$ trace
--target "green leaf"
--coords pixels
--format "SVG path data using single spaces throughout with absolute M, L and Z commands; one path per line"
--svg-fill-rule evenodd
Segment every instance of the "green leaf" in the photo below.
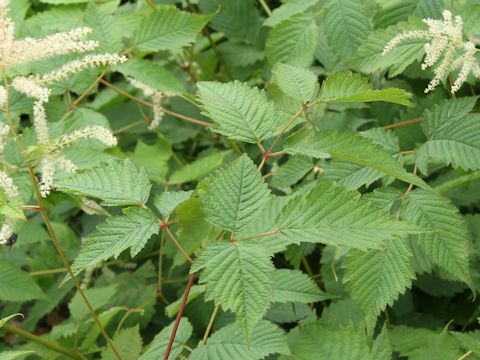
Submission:
M 183 293 L 182 296 L 178 299 L 167 306 L 165 308 L 165 313 L 168 317 L 172 317 L 176 315 L 182 306 L 183 300 Z M 186 303 L 187 306 L 191 301 L 192 301 L 197 298 L 202 294 L 205 292 L 205 286 L 203 285 L 193 285 L 190 290 Z
M 275 302 L 286 302 L 309 303 L 325 300 L 331 298 L 327 294 L 323 293 L 309 276 L 300 271 L 284 269 L 277 269 L 273 275 L 273 289 L 274 293 L 273 298 Z
M 23 302 L 36 299 L 44 299 L 47 297 L 42 290 L 28 273 L 22 271 L 18 266 L 4 260 L 0 260 L 0 300 L 10 302 Z
M 138 360 L 157 360 L 163 358 L 165 354 L 172 331 L 173 331 L 174 323 L 172 323 L 168 326 L 163 328 L 161 332 L 155 336 L 148 349 Z M 192 335 L 193 328 L 187 318 L 181 318 L 178 329 L 169 358 L 176 359 L 181 355 L 184 349 L 184 345 Z
M 345 269 L 345 275 L 344 279 L 350 292 L 352 299 L 361 306 L 365 313 L 371 313 L 376 317 L 385 309 L 387 305 L 393 305 L 394 301 L 408 288 L 410 288 L 415 275 L 411 261 L 412 255 L 411 251 L 406 243 L 399 239 L 388 241 L 383 249 L 379 250 L 370 250 L 366 252 L 355 250 L 349 252 L 343 266 Z
M 272 70 L 273 77 L 272 81 L 277 84 L 286 95 L 305 104 L 309 103 L 313 100 L 318 89 L 317 76 L 309 70 L 296 67 L 279 63 L 274 66 Z
M 382 55 L 384 49 L 388 42 L 398 34 L 407 31 L 422 29 L 425 25 L 418 20 L 413 20 L 409 23 L 399 23 L 384 30 L 378 30 L 370 35 L 360 46 L 355 53 L 350 62 L 356 70 L 366 73 L 372 73 L 376 71 L 391 68 L 389 75 L 395 76 L 401 73 L 411 64 L 415 61 L 420 61 L 424 54 L 424 50 L 425 40 L 416 38 L 403 41 L 392 50 L 386 54 Z
M 293 16 L 304 13 L 319 5 L 323 1 L 319 0 L 292 0 L 283 4 L 279 7 L 273 10 L 272 14 L 263 22 L 263 26 L 273 27 L 285 20 L 289 19 Z
M 357 329 L 350 325 L 346 327 L 335 327 L 327 325 L 318 321 L 294 328 L 287 336 L 289 346 L 292 356 L 296 360 L 336 359 L 347 360 L 370 360 L 368 343 L 367 338 L 364 332 Z
M 181 94 L 186 92 L 186 89 L 183 83 L 173 74 L 162 65 L 147 60 L 135 58 L 131 58 L 126 62 L 116 66 L 115 69 L 127 77 L 132 77 L 139 81 L 148 85 L 157 90 L 174 94 Z
M 287 203 L 277 218 L 276 224 L 280 235 L 292 243 L 311 242 L 358 249 L 381 248 L 386 240 L 399 240 L 398 237 L 422 232 L 422 228 L 411 224 L 399 221 L 382 209 L 373 205 L 368 201 L 360 197 L 358 192 L 348 190 L 329 182 L 320 182 L 309 191 L 295 197 Z
M 207 181 L 205 191 L 201 192 L 200 196 L 204 205 L 204 211 L 206 216 L 206 220 L 213 225 L 229 231 L 236 232 L 246 227 L 261 211 L 266 204 L 269 198 L 270 192 L 260 173 L 247 155 L 243 155 L 232 163 L 220 170 Z
M 198 82 L 199 98 L 204 108 L 204 115 L 215 121 L 215 125 L 212 130 L 226 136 L 231 139 L 235 139 L 251 143 L 255 143 L 269 138 L 273 136 L 273 132 L 277 125 L 278 117 L 273 102 L 268 99 L 265 91 L 250 87 L 246 84 L 238 81 L 228 83 L 210 82 Z
M 419 187 L 428 189 L 429 187 L 423 180 L 416 176 L 407 172 L 392 156 L 387 153 L 378 145 L 354 132 L 338 132 L 335 130 L 326 130 L 313 133 L 304 130 L 298 132 L 287 139 L 284 145 L 287 152 L 291 154 L 300 154 L 320 158 L 330 158 L 344 160 L 348 161 L 374 169 L 387 175 L 392 176 L 407 183 L 411 183 Z
M 202 15 L 194 14 L 182 11 L 173 6 L 157 6 L 155 11 L 153 11 L 145 18 L 141 21 L 139 26 L 134 33 L 132 39 L 133 46 L 142 51 L 153 51 L 168 50 L 177 52 L 183 47 L 187 46 L 194 42 L 197 36 L 213 16 L 207 15 Z
M 173 185 L 185 183 L 197 180 L 207 175 L 222 165 L 226 156 L 231 153 L 228 151 L 217 151 L 209 154 L 205 156 L 197 158 L 196 160 L 189 164 L 187 164 L 182 167 L 174 172 L 170 177 L 168 184 Z
M 447 199 L 436 193 L 422 190 L 415 190 L 409 193 L 408 198 L 401 210 L 401 217 L 406 220 L 424 227 L 435 229 L 434 233 L 427 233 L 419 235 L 416 242 L 422 253 L 435 264 L 459 280 L 469 284 L 471 283 L 469 268 L 469 257 L 471 242 L 471 236 L 468 230 L 466 222 L 459 213 L 457 208 L 450 203 Z
M 34 351 L 22 350 L 13 350 L 11 351 L 4 351 L 0 352 L 0 360 L 14 360 L 20 357 L 24 358 L 26 356 L 34 354 Z
M 116 333 L 112 340 L 114 346 L 117 351 L 121 357 L 122 360 L 138 360 L 140 356 L 142 349 L 142 338 L 139 332 L 139 325 L 121 330 Z M 109 347 L 105 347 L 102 353 L 102 360 L 116 360 L 117 358 L 113 352 L 111 351 Z
M 23 314 L 19 313 L 15 313 L 15 314 L 10 315 L 6 317 L 0 319 L 0 328 L 2 327 L 12 319 L 19 316 L 23 318 L 24 317 Z
M 201 270 L 199 283 L 206 284 L 206 300 L 214 300 L 215 304 L 221 305 L 224 310 L 230 310 L 236 315 L 241 327 L 249 339 L 253 339 L 252 334 L 257 324 L 265 314 L 272 300 L 273 294 L 273 283 L 272 279 L 274 268 L 266 249 L 256 244 L 248 242 L 232 242 L 218 241 L 208 245 L 197 257 L 190 272 L 197 272 Z
M 288 161 L 279 168 L 277 172 L 275 172 L 271 178 L 270 185 L 277 188 L 285 188 L 293 185 L 303 178 L 306 174 L 312 170 L 314 166 L 311 159 L 309 157 L 301 156 L 293 156 L 288 159 Z
M 91 2 L 87 5 L 84 16 L 85 24 L 93 30 L 90 38 L 99 42 L 100 46 L 95 50 L 99 52 L 120 52 L 123 47 L 121 39 L 122 33 L 115 18 L 97 4 Z
M 160 213 L 165 217 L 169 216 L 173 212 L 177 206 L 186 201 L 191 197 L 193 191 L 165 191 L 156 197 L 154 204 Z
M 81 248 L 79 253 L 72 266 L 73 273 L 77 274 L 86 268 L 97 264 L 112 257 L 116 258 L 125 250 L 129 248 L 132 257 L 136 256 L 142 249 L 151 236 L 158 233 L 159 229 L 159 225 L 156 218 L 151 211 L 140 208 L 129 208 L 124 210 L 124 215 L 109 217 L 87 236 Z
M 127 159 L 123 161 L 111 161 L 103 163 L 92 168 L 72 175 L 55 183 L 55 188 L 62 191 L 73 194 L 98 198 L 102 200 L 102 204 L 108 206 L 138 205 L 145 204 L 149 197 L 151 186 L 145 169 L 138 169 L 131 160 Z
M 286 342 L 286 338 L 282 330 L 277 326 L 267 321 L 261 320 L 255 327 L 252 334 L 250 343 L 248 342 L 237 323 L 233 323 L 226 326 L 215 332 L 208 340 L 206 345 L 197 347 L 191 354 L 189 360 L 224 360 L 228 359 L 243 360 L 255 360 L 262 359 L 271 354 L 288 354 L 289 350 Z
M 386 102 L 395 103 L 407 106 L 413 106 L 409 99 L 411 98 L 412 94 L 402 89 L 394 88 L 390 88 L 379 90 L 374 90 L 372 85 L 369 83 L 367 78 L 363 77 L 359 74 L 348 71 L 333 74 L 323 82 L 319 96 L 319 100 L 323 102 L 330 103 L 368 102 L 382 101 Z
M 326 35 L 333 48 L 341 58 L 347 58 L 354 54 L 356 49 L 361 45 L 369 34 L 372 27 L 370 19 L 364 5 L 364 1 L 360 0 L 338 0 L 330 2 L 324 17 Z
M 309 67 L 313 60 L 315 51 L 319 38 L 319 30 L 314 17 L 310 15 L 299 14 L 283 21 L 271 29 L 266 41 L 266 55 L 269 63 L 273 65 L 279 62 L 300 67 Z

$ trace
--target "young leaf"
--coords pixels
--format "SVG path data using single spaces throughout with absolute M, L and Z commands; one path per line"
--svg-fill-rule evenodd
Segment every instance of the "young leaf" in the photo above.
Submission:
M 189 199 L 193 192 L 194 191 L 165 191 L 156 197 L 154 204 L 160 213 L 165 217 L 169 216 L 177 206 Z
M 112 340 L 113 344 L 123 360 L 138 360 L 140 356 L 142 349 L 142 340 L 141 336 L 139 332 L 139 325 L 121 330 L 116 333 Z M 117 358 L 111 350 L 110 348 L 106 347 L 102 352 L 102 360 L 116 360 Z
M 201 178 L 207 175 L 222 165 L 226 156 L 231 153 L 227 151 L 217 151 L 205 156 L 199 158 L 193 162 L 185 165 L 179 169 L 174 172 L 170 177 L 168 183 L 172 185 L 185 183 L 193 181 Z
M 274 302 L 286 302 L 309 303 L 325 300 L 331 298 L 327 294 L 323 293 L 309 276 L 300 271 L 285 269 L 277 269 L 273 275 L 273 298 Z
M 262 359 L 271 354 L 288 354 L 289 350 L 284 333 L 279 327 L 267 321 L 261 320 L 255 327 L 252 334 L 250 343 L 248 342 L 237 323 L 233 323 L 226 326 L 215 332 L 208 340 L 206 345 L 197 347 L 191 354 L 189 360 L 223 360 L 227 359 L 244 360 L 253 360 Z
M 187 46 L 195 40 L 198 34 L 209 21 L 212 17 L 209 15 L 202 15 L 194 14 L 182 11 L 173 6 L 157 6 L 155 11 L 153 11 L 145 18 L 140 23 L 131 40 L 134 46 L 141 51 L 158 51 L 163 50 L 178 51 L 183 47 Z
M 367 79 L 358 74 L 347 71 L 333 74 L 326 79 L 322 85 L 319 97 L 320 101 L 329 103 L 362 102 L 372 102 L 381 101 L 395 103 L 407 106 L 413 106 L 409 99 L 411 98 L 412 94 L 402 89 L 394 88 L 390 88 L 379 90 L 374 90 L 372 86 Z
M 260 173 L 247 155 L 244 155 L 223 169 L 219 171 L 207 181 L 205 191 L 199 194 L 202 200 L 207 221 L 213 225 L 229 231 L 236 232 L 246 227 L 260 212 L 268 201 L 270 192 L 262 178 Z
M 0 300 L 8 302 L 23 302 L 35 299 L 44 299 L 47 297 L 42 290 L 28 273 L 22 271 L 18 266 L 4 260 L 0 260 Z
M 399 240 L 397 237 L 422 232 L 422 228 L 397 220 L 382 209 L 375 206 L 361 197 L 358 192 L 348 190 L 329 182 L 320 182 L 309 191 L 304 194 L 298 195 L 288 202 L 278 216 L 276 222 L 279 234 L 292 243 L 310 242 L 361 249 L 381 248 L 385 240 Z
M 284 145 L 287 152 L 291 154 L 300 154 L 320 158 L 330 158 L 344 160 L 372 168 L 383 173 L 394 177 L 407 183 L 411 183 L 420 187 L 429 189 L 429 187 L 423 180 L 416 176 L 407 172 L 392 156 L 387 153 L 378 145 L 354 132 L 338 132 L 334 130 L 327 130 L 311 133 L 305 130 L 301 130 L 287 139 Z
M 349 58 L 368 36 L 372 26 L 371 22 L 362 0 L 338 0 L 330 2 L 324 17 L 326 34 L 329 41 L 335 50 L 341 58 Z
M 85 196 L 93 197 L 101 199 L 103 205 L 110 206 L 139 205 L 147 202 L 150 192 L 151 186 L 145 169 L 137 169 L 131 160 L 127 159 L 123 161 L 110 161 L 96 166 L 90 169 L 72 175 L 55 183 L 55 187 L 59 190 L 69 193 Z
M 286 95 L 305 104 L 311 102 L 314 98 L 318 87 L 317 76 L 309 70 L 296 67 L 279 63 L 274 66 L 272 70 L 273 78 L 273 82 L 277 84 Z
M 215 304 L 221 305 L 224 310 L 230 310 L 236 315 L 241 327 L 246 334 L 248 338 L 252 339 L 252 334 L 257 324 L 265 314 L 272 300 L 273 294 L 273 285 L 272 276 L 275 269 L 265 248 L 250 242 L 231 242 L 220 241 L 209 244 L 197 257 L 190 272 L 196 272 L 203 270 L 200 274 L 200 283 L 206 284 L 206 300 L 214 300 Z
M 124 210 L 124 215 L 120 216 L 109 217 L 87 236 L 81 248 L 79 254 L 72 265 L 72 269 L 76 275 L 86 268 L 113 257 L 118 257 L 120 253 L 129 248 L 132 257 L 136 256 L 142 249 L 151 236 L 158 233 L 159 229 L 159 225 L 155 216 L 148 210 L 140 208 L 129 208 Z
M 399 239 L 386 242 L 384 249 L 365 252 L 357 250 L 350 251 L 343 265 L 345 269 L 345 275 L 344 280 L 349 288 L 352 299 L 361 306 L 365 313 L 372 313 L 376 317 L 385 309 L 387 305 L 392 305 L 396 299 L 410 287 L 415 276 L 411 262 L 412 255 L 411 251 L 406 243 Z
M 308 14 L 300 14 L 283 21 L 271 29 L 266 41 L 266 53 L 268 61 L 272 65 L 279 62 L 300 67 L 308 67 L 313 62 L 314 54 L 318 41 L 318 36 L 319 30 L 314 17 Z
M 265 92 L 256 88 L 251 88 L 247 84 L 236 81 L 229 83 L 207 82 L 201 82 L 197 84 L 199 91 L 199 98 L 205 110 L 204 115 L 209 117 L 216 123 L 212 130 L 228 137 L 246 142 L 253 143 L 267 139 L 273 136 L 273 132 L 276 128 L 279 116 L 276 112 L 273 102 L 269 100 Z
M 435 229 L 435 232 L 418 235 L 417 243 L 423 254 L 435 264 L 440 267 L 459 280 L 469 284 L 471 283 L 469 268 L 469 259 L 471 236 L 468 230 L 466 222 L 459 213 L 457 208 L 452 205 L 449 201 L 438 194 L 421 190 L 415 190 L 409 193 L 409 196 L 401 210 L 401 217 L 406 220 L 424 227 Z

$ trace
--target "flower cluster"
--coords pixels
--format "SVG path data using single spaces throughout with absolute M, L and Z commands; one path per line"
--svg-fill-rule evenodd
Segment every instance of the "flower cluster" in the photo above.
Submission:
M 127 61 L 127 57 L 116 54 L 104 53 L 106 54 L 89 54 L 80 59 L 74 60 L 47 74 L 15 77 L 11 85 L 19 92 L 34 99 L 33 108 L 33 123 L 38 143 L 43 146 L 39 147 L 41 153 L 41 192 L 44 197 L 49 194 L 53 186 L 53 178 L 57 167 L 69 172 L 76 172 L 76 166 L 62 155 L 61 151 L 75 141 L 87 138 L 95 139 L 110 147 L 116 145 L 116 139 L 108 129 L 100 126 L 94 126 L 68 134 L 55 141 L 50 140 L 45 105 L 49 101 L 50 92 L 49 85 L 56 81 L 62 80 L 72 74 L 94 67 L 113 65 Z M 40 39 L 28 38 L 17 40 L 14 36 L 14 22 L 7 16 L 10 0 L 0 0 L 0 63 L 0 67 L 4 70 L 57 55 L 86 52 L 94 50 L 99 44 L 95 41 L 84 39 L 92 30 L 84 27 L 65 32 L 56 33 Z M 7 97 L 5 87 L 0 87 L 0 107 L 5 104 Z
M 149 129 L 152 130 L 159 127 L 164 115 L 164 111 L 162 105 L 162 100 L 166 94 L 159 91 L 144 83 L 130 77 L 129 81 L 131 85 L 143 91 L 144 96 L 152 98 L 153 110 L 153 119 L 149 125 Z
M 20 196 L 17 187 L 14 183 L 11 177 L 4 171 L 0 171 L 0 187 L 3 191 L 7 200 L 11 202 L 17 202 Z M 6 219 L 2 226 L 0 230 L 0 244 L 4 244 L 8 243 L 9 238 L 13 235 L 15 226 L 17 219 L 12 217 L 6 217 Z
M 475 57 L 477 50 L 473 42 L 463 40 L 463 19 L 459 16 L 453 17 L 451 11 L 445 10 L 443 13 L 443 20 L 438 20 L 427 18 L 422 21 L 428 26 L 428 30 L 417 30 L 404 32 L 397 35 L 387 43 L 383 51 L 382 56 L 388 53 L 402 42 L 411 39 L 422 39 L 428 41 L 424 47 L 425 51 L 425 55 L 422 66 L 423 70 L 434 67 L 434 77 L 425 90 L 426 93 L 433 91 L 452 70 L 459 70 L 459 74 L 451 88 L 452 94 L 456 93 L 466 81 L 469 74 L 472 73 L 475 77 L 480 78 L 480 68 Z

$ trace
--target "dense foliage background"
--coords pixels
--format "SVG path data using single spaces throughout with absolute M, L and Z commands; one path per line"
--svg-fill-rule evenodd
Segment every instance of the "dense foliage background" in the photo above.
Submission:
M 462 39 L 436 43 L 438 50 L 463 41 L 480 41 L 480 3 L 475 0 L 137 0 L 12 0 L 6 17 L 15 23 L 15 39 L 38 38 L 80 27 L 92 28 L 88 38 L 100 43 L 95 52 L 125 55 L 129 60 L 94 64 L 49 85 L 50 95 L 45 105 L 49 143 L 37 142 L 35 102 L 15 87 L 15 78 L 47 73 L 80 56 L 66 54 L 6 67 L 5 36 L 0 33 L 0 59 L 7 98 L 0 114 L 1 165 L 19 190 L 19 198 L 13 201 L 2 184 L 0 213 L 5 223 L 15 218 L 15 232 L 0 249 L 0 359 L 234 359 L 312 359 L 480 359 L 480 257 L 480 122 L 476 81 L 473 75 L 453 96 L 451 89 L 462 72 L 454 58 L 476 61 L 476 49 L 468 59 L 456 48 L 442 72 L 436 70 L 444 59 L 422 70 L 426 39 L 410 37 L 386 53 L 383 48 L 398 34 L 416 29 L 426 31 L 425 18 L 441 20 L 445 10 L 463 18 Z M 44 191 L 45 159 L 56 151 L 78 168 L 74 175 L 56 168 L 51 192 Z M 95 125 L 112 130 L 119 144 L 95 134 L 64 147 L 56 140 Z M 436 74 L 442 79 L 436 89 L 425 94 L 424 90 Z

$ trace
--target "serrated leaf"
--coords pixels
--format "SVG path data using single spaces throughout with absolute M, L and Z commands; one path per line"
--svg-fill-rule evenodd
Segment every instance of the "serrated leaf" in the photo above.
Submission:
M 276 269 L 273 275 L 273 302 L 286 302 L 309 303 L 326 300 L 330 298 L 330 296 L 322 292 L 311 278 L 300 271 L 285 269 Z
M 261 211 L 268 201 L 270 192 L 253 162 L 249 159 L 247 155 L 244 155 L 235 161 L 219 171 L 207 181 L 205 191 L 200 193 L 207 221 L 213 225 L 229 231 L 236 232 L 246 227 Z
M 203 270 L 200 274 L 199 282 L 206 285 L 206 300 L 213 300 L 225 310 L 231 310 L 236 316 L 243 330 L 250 339 L 256 325 L 265 314 L 272 300 L 273 292 L 273 284 L 272 277 L 274 268 L 266 249 L 256 244 L 247 242 L 231 242 L 219 241 L 210 244 L 199 254 L 192 267 L 191 272 L 197 272 Z
M 335 130 L 326 130 L 313 133 L 304 130 L 298 132 L 287 139 L 284 146 L 288 154 L 300 154 L 320 158 L 330 158 L 344 160 L 348 161 L 374 169 L 387 175 L 392 176 L 407 183 L 411 183 L 422 188 L 430 188 L 423 180 L 416 176 L 407 172 L 392 156 L 387 153 L 378 145 L 354 132 L 344 132 L 340 133 Z
M 132 257 L 136 256 L 142 249 L 151 236 L 158 233 L 159 229 L 159 225 L 156 218 L 150 210 L 139 208 L 129 208 L 124 211 L 124 216 L 115 216 L 107 218 L 103 223 L 99 224 L 95 230 L 87 236 L 80 250 L 79 254 L 72 265 L 73 272 L 77 274 L 86 268 L 97 264 L 112 257 L 118 257 L 125 250 L 129 248 Z
M 313 60 L 316 47 L 318 42 L 319 30 L 314 17 L 310 15 L 299 14 L 281 22 L 271 29 L 266 41 L 266 55 L 269 63 L 273 65 L 278 62 L 292 65 L 300 67 L 309 67 Z
M 292 243 L 311 242 L 358 249 L 381 248 L 385 240 L 398 240 L 398 236 L 404 236 L 408 234 L 422 232 L 422 228 L 397 220 L 382 209 L 374 206 L 366 200 L 361 198 L 358 192 L 348 190 L 329 182 L 320 182 L 309 191 L 295 197 L 287 203 L 277 218 L 276 225 L 280 235 Z
M 379 90 L 374 90 L 372 85 L 369 83 L 367 78 L 363 77 L 359 74 L 348 71 L 333 74 L 324 81 L 321 88 L 319 96 L 319 100 L 323 102 L 332 103 L 365 102 L 372 102 L 381 101 L 400 104 L 407 106 L 413 106 L 409 99 L 411 98 L 412 94 L 402 89 L 394 88 L 390 88 Z
M 139 332 L 139 325 L 128 328 L 122 329 L 116 333 L 112 340 L 113 345 L 121 357 L 122 360 L 138 360 L 139 357 L 142 350 L 142 338 Z M 105 347 L 102 353 L 102 360 L 116 360 L 117 358 L 115 354 L 111 351 L 109 347 Z
M 301 179 L 309 172 L 313 169 L 313 165 L 312 161 L 309 157 L 301 156 L 291 156 L 286 163 L 281 166 L 277 172 L 275 172 L 270 181 L 270 185 L 277 188 L 283 188 L 291 186 L 298 182 Z
M 24 272 L 17 266 L 4 260 L 0 260 L 0 298 L 2 301 L 13 302 L 23 302 L 35 299 L 44 299 L 47 297 L 42 290 L 28 273 Z
M 294 16 L 308 11 L 315 6 L 319 5 L 322 2 L 319 0 L 293 0 L 283 4 L 279 7 L 273 10 L 272 14 L 263 22 L 263 25 L 271 27 L 275 26 L 283 21 L 288 19 Z
M 0 360 L 14 360 L 21 357 L 23 358 L 26 356 L 34 354 L 34 351 L 22 350 L 13 350 L 11 351 L 4 351 L 0 352 Z
M 254 328 L 251 341 L 248 343 L 242 330 L 237 323 L 233 323 L 226 326 L 215 332 L 208 340 L 206 345 L 197 347 L 191 354 L 189 360 L 224 360 L 228 359 L 243 360 L 257 360 L 262 359 L 271 354 L 288 354 L 289 350 L 286 342 L 286 338 L 282 330 L 277 326 L 267 321 L 261 320 Z
M 157 6 L 155 11 L 153 11 L 145 18 L 141 21 L 139 26 L 134 33 L 131 41 L 136 48 L 142 51 L 157 51 L 164 50 L 177 51 L 184 47 L 189 45 L 194 42 L 197 36 L 203 28 L 210 20 L 213 16 L 194 14 L 182 11 L 173 6 Z
M 55 183 L 55 188 L 64 192 L 101 199 L 103 205 L 108 206 L 141 205 L 147 202 L 150 192 L 151 186 L 145 169 L 138 169 L 131 160 L 127 159 L 123 161 L 111 161 L 100 164 L 92 168 L 72 175 Z
M 189 199 L 193 192 L 194 191 L 165 191 L 156 197 L 154 204 L 160 213 L 165 217 L 169 216 L 177 206 Z
M 410 193 L 401 210 L 401 217 L 406 220 L 424 227 L 435 229 L 434 233 L 419 234 L 416 242 L 424 255 L 437 265 L 460 281 L 470 284 L 469 259 L 471 236 L 468 230 L 466 222 L 459 213 L 457 208 L 439 194 L 418 189 L 411 192 Z
M 222 165 L 226 156 L 231 153 L 228 151 L 217 151 L 202 157 L 197 158 L 196 160 L 189 164 L 187 164 L 182 167 L 174 172 L 170 177 L 167 184 L 173 185 L 180 184 L 197 180 L 207 175 Z
M 198 82 L 199 98 L 205 110 L 204 115 L 209 117 L 216 123 L 212 130 L 231 138 L 251 143 L 255 143 L 269 138 L 273 136 L 273 132 L 277 125 L 279 116 L 276 112 L 273 102 L 269 100 L 265 92 L 256 88 L 251 88 L 247 84 L 237 81 L 229 83 L 209 82 Z
M 122 50 L 121 31 L 115 18 L 95 3 L 89 3 L 86 8 L 84 18 L 86 26 L 90 27 L 93 31 L 91 37 L 92 40 L 98 41 L 100 45 L 96 50 L 100 52 L 118 52 Z
M 338 0 L 330 2 L 324 17 L 326 35 L 334 50 L 342 58 L 347 58 L 352 55 L 359 46 L 363 43 L 365 38 L 369 35 L 372 27 L 371 22 L 362 0 Z
M 286 95 L 305 104 L 309 103 L 313 100 L 318 89 L 317 76 L 309 70 L 279 63 L 274 66 L 272 70 L 273 77 L 272 81 L 277 84 Z
M 411 261 L 412 255 L 411 251 L 408 246 L 404 241 L 398 239 L 386 242 L 384 249 L 378 250 L 371 250 L 364 252 L 357 250 L 350 251 L 343 265 L 345 269 L 344 279 L 350 292 L 352 299 L 361 306 L 365 313 L 371 313 L 376 317 L 385 309 L 387 305 L 393 305 L 394 301 L 408 288 L 410 288 L 415 275 Z
M 163 328 L 161 332 L 155 336 L 148 349 L 138 360 L 157 360 L 164 357 L 174 325 L 172 322 L 169 326 Z M 183 351 L 184 347 L 183 346 L 191 336 L 193 331 L 193 328 L 187 318 L 182 318 L 180 321 L 177 333 L 173 343 L 172 349 L 170 355 L 170 359 L 177 359 Z

